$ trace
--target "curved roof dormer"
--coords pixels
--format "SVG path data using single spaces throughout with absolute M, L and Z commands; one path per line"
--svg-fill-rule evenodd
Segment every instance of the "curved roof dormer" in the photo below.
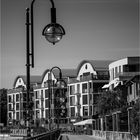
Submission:
M 97 72 L 100 71 L 104 71 L 108 70 L 108 65 L 113 61 L 105 60 L 84 60 L 78 65 L 77 70 L 77 80 L 80 80 L 80 76 L 85 75 L 91 74 L 95 76 L 96 77 L 97 76 Z
M 56 78 L 53 72 L 50 73 L 50 70 L 49 69 L 45 70 L 45 71 L 42 76 L 42 80 L 41 87 L 46 87 L 47 82 L 49 79 L 50 76 L 51 78 L 52 80 L 56 81 Z M 50 75 L 50 74 L 51 74 L 52 75 Z
M 24 80 L 23 76 L 18 76 L 15 80 L 13 86 L 15 88 L 22 87 L 26 88 L 25 78 Z
M 14 82 L 13 87 L 15 88 L 22 87 L 26 88 L 26 83 L 27 85 L 26 81 L 27 83 L 27 76 L 23 75 L 19 76 L 18 75 Z M 31 87 L 37 84 L 40 84 L 41 82 L 41 76 L 35 75 L 34 76 L 30 76 L 30 83 Z
M 77 80 L 80 80 L 80 77 L 85 74 L 88 73 L 90 74 L 97 75 L 97 73 L 92 64 L 89 60 L 84 60 L 78 65 L 77 72 Z

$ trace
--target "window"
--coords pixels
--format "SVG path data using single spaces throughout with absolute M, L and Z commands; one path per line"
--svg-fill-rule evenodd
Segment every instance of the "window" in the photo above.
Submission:
M 10 104 L 8 106 L 10 112 L 12 109 L 12 105 Z
M 24 93 L 23 96 L 23 101 L 26 101 L 27 99 L 27 94 Z
M 80 84 L 77 84 L 77 93 L 80 93 Z
M 10 94 L 8 97 L 8 101 L 9 103 L 12 102 L 12 98 Z
M 49 98 L 49 90 L 47 88 L 45 91 L 45 98 Z
M 82 84 L 82 93 L 87 93 L 87 83 L 83 83 L 85 84 Z
M 118 72 L 117 71 L 117 67 L 115 67 L 115 78 Z
M 23 109 L 26 109 L 26 103 L 23 103 Z
M 89 76 L 90 76 L 90 72 L 85 72 L 87 73 L 83 73 L 83 75 L 84 77 Z
M 121 66 L 119 66 L 119 73 L 121 73 Z
M 98 100 L 99 96 L 99 94 L 93 94 L 93 104 L 96 104 Z
M 132 92 L 132 85 L 130 85 L 128 91 L 129 89 L 129 93 L 131 96 Z
M 76 86 L 72 85 L 68 88 L 70 88 L 69 92 L 70 90 L 70 95 L 74 94 L 75 92 L 75 87 Z
M 18 120 L 20 119 L 19 116 L 20 118 L 19 113 L 20 112 L 16 112 L 16 120 Z
M 16 102 L 20 101 L 19 100 L 19 94 L 16 94 Z
M 140 97 L 140 83 L 136 83 L 136 95 L 138 96 L 139 95 Z
M 9 119 L 12 119 L 12 113 L 10 111 L 8 114 Z
M 88 116 L 88 106 L 83 106 L 83 116 Z
M 40 113 L 39 110 L 36 110 L 36 118 L 39 118 L 40 117 Z
M 40 98 L 39 91 L 35 91 L 36 97 L 36 99 L 39 99 Z
M 19 103 L 16 103 L 16 110 L 19 110 Z
M 49 99 L 46 99 L 45 102 L 45 108 L 49 108 Z
M 92 94 L 89 94 L 89 104 L 90 104 L 94 103 L 92 101 Z
M 45 111 L 45 117 L 48 118 L 49 118 L 49 110 L 47 108 Z
M 13 102 L 15 102 L 15 95 L 13 93 Z
M 92 86 L 92 83 L 90 81 L 89 83 L 89 87 L 91 90 Z
M 92 93 L 93 92 L 92 83 L 93 82 L 89 82 L 89 93 Z
M 74 106 L 75 104 L 75 96 L 71 96 L 73 97 L 70 97 L 70 106 Z
M 89 115 L 92 115 L 92 106 L 89 106 Z
M 43 90 L 41 90 L 41 98 L 43 98 Z
M 139 65 L 134 64 L 136 65 L 124 65 L 124 72 L 136 72 L 140 71 L 140 65 L 138 64 Z
M 39 108 L 39 101 L 36 101 L 36 108 Z
M 88 104 L 88 100 L 87 95 L 83 95 L 83 105 Z
M 102 79 L 100 80 L 104 79 L 102 80 L 108 80 L 109 78 L 109 72 L 107 71 L 97 71 L 97 75 L 98 79 Z
M 71 107 L 70 110 L 71 108 L 71 117 L 74 117 L 75 115 L 75 107 Z
M 114 80 L 114 67 L 112 70 L 112 77 Z

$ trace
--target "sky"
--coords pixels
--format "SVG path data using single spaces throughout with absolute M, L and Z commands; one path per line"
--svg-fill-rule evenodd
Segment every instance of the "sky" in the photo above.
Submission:
M 128 56 L 136 56 L 140 55 L 139 36 L 139 0 L 54 0 L 56 10 L 57 22 L 63 26 L 65 30 L 66 34 L 62 39 L 62 40 L 55 45 L 53 45 L 46 41 L 42 35 L 42 31 L 45 26 L 50 23 L 50 12 L 51 4 L 49 0 L 36 0 L 34 7 L 34 19 L 35 59 L 35 67 L 31 71 L 31 75 L 42 75 L 46 69 L 50 69 L 54 66 L 58 66 L 62 69 L 71 68 L 76 69 L 81 61 L 86 59 L 89 60 L 116 60 L 124 58 Z M 1 35 L 0 42 L 0 88 L 13 88 L 13 84 L 15 79 L 18 75 L 26 75 L 26 27 L 25 25 L 26 19 L 25 15 L 27 7 L 30 7 L 31 0 L 1 0 L 1 10 L 0 19 L 1 17 L 0 30 Z

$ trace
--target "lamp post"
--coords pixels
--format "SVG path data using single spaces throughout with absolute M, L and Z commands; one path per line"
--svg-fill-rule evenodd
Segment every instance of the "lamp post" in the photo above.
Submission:
M 54 69 L 58 69 L 59 71 L 59 79 L 61 82 L 62 78 L 62 72 L 60 68 L 56 66 L 55 66 L 51 68 L 50 73 L 51 74 Z M 49 92 L 49 128 L 50 130 L 50 126 L 51 112 L 50 113 L 51 109 L 50 111 L 51 103 L 51 96 Z M 49 81 L 52 80 L 52 76 L 50 80 L 49 78 Z M 53 94 L 52 92 L 52 96 L 55 96 Z M 52 97 L 52 101 L 53 99 L 55 97 Z M 50 90 L 49 89 L 49 91 L 50 91 Z M 53 107 L 53 109 L 54 109 L 54 108 Z
M 61 88 L 65 88 L 66 87 L 66 83 L 62 78 L 62 72 L 60 68 L 56 66 L 55 66 L 51 68 L 50 72 L 51 74 L 54 69 L 58 69 L 59 71 L 59 79 L 58 77 L 56 84 L 57 84 L 57 88 L 60 90 L 59 93 L 60 91 L 59 95 L 62 91 L 61 92 Z M 51 101 L 50 103 L 51 99 L 50 94 L 49 95 L 49 129 L 50 127 L 50 118 L 51 120 L 50 111 L 50 107 Z M 52 92 L 53 98 L 52 96 L 52 101 L 54 101 L 54 99 L 59 98 L 59 101 L 64 99 L 61 99 L 64 97 L 61 97 L 62 95 L 58 97 L 56 96 L 58 95 L 54 95 Z M 56 115 L 57 119 L 57 128 L 59 128 L 59 115 L 58 114 Z M 61 111 L 59 110 L 60 108 L 60 104 L 59 103 L 59 108 L 56 108 L 55 107 L 55 105 L 53 109 L 55 110 L 56 109 L 57 109 L 58 112 L 58 109 L 60 114 Z M 51 79 L 52 81 L 52 78 Z M 50 79 L 49 80 L 50 82 Z M 53 103 L 54 105 L 54 102 Z
M 26 9 L 26 67 L 27 85 L 27 107 L 26 105 L 27 113 L 27 120 L 26 124 L 27 128 L 27 136 L 29 137 L 31 136 L 30 125 L 30 105 L 31 101 L 30 94 L 31 89 L 30 84 L 30 69 L 31 65 L 33 69 L 34 65 L 34 19 L 33 21 L 34 15 L 33 16 L 34 10 L 34 6 L 35 0 L 32 0 L 30 7 Z M 60 24 L 56 23 L 56 8 L 55 8 L 53 0 L 50 0 L 51 4 L 52 4 L 51 13 L 51 23 L 46 26 L 45 27 L 42 32 L 42 34 L 50 43 L 54 44 L 58 42 L 62 39 L 63 35 L 65 35 L 65 31 L 63 27 Z

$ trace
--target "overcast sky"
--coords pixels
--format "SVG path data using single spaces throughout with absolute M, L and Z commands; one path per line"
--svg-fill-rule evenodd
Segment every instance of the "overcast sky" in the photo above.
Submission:
M 35 41 L 35 68 L 31 70 L 31 75 L 42 75 L 45 70 L 50 68 L 54 66 L 58 66 L 61 68 L 77 68 L 78 64 L 84 59 L 95 60 L 116 60 L 130 56 L 136 56 L 140 55 L 139 40 L 139 31 L 138 33 L 139 25 L 138 20 L 139 22 L 138 0 L 54 0 L 55 5 L 57 12 L 57 22 L 65 28 L 66 34 L 59 43 L 58 42 L 55 46 L 46 41 L 42 35 L 42 30 L 46 25 L 50 23 L 50 9 L 51 5 L 49 0 L 36 0 L 34 7 L 35 7 L 34 11 Z M 15 78 L 19 75 L 26 75 L 26 45 L 25 14 L 26 8 L 30 6 L 31 0 L 1 0 L 1 47 L 0 62 L 1 66 L 0 68 L 1 76 L 0 74 L 1 83 L 0 88 L 12 88 Z

